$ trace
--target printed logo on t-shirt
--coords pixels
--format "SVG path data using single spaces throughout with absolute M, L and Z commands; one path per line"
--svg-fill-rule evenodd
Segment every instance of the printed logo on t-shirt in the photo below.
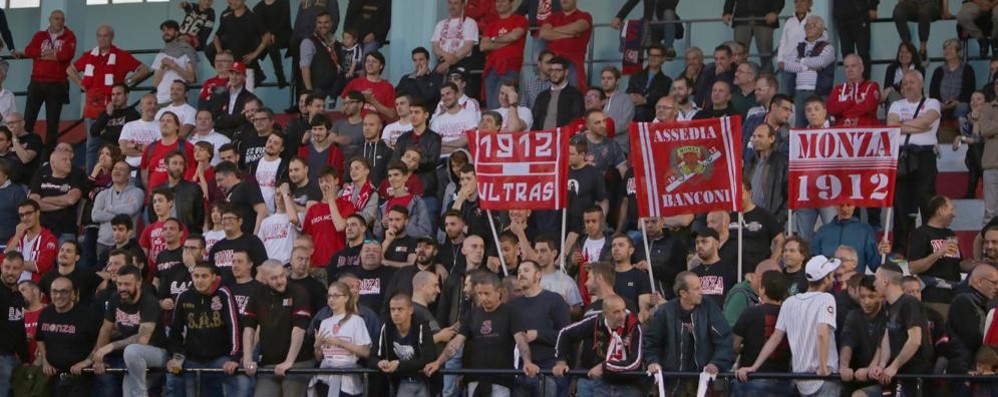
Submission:
M 397 342 L 393 342 L 393 350 L 398 358 L 398 359 L 403 360 L 408 360 L 412 359 L 415 355 L 415 350 L 413 346 L 407 345 L 403 345 Z
M 234 299 L 236 304 L 238 308 L 239 315 L 244 315 L 246 312 L 246 308 L 248 304 L 250 297 L 245 295 L 234 295 Z
M 212 310 L 217 311 L 221 310 L 222 308 L 222 303 L 219 297 L 215 295 L 212 299 L 210 306 Z
M 120 308 L 116 308 L 115 317 L 116 321 L 114 322 L 120 326 L 138 326 L 141 321 L 141 317 L 138 312 L 134 313 L 127 313 L 121 310 Z
M 359 295 L 376 295 L 381 293 L 381 287 L 380 282 L 382 281 L 378 278 L 370 278 L 361 280 L 360 291 Z
M 701 276 L 702 290 L 702 295 L 724 295 L 724 276 L 709 275 Z
M 40 332 L 45 332 L 65 334 L 76 334 L 76 326 L 72 324 L 65 324 L 43 323 L 40 327 Z
M 23 320 L 23 309 L 12 307 L 9 308 L 8 317 L 8 321 L 19 321 Z
M 579 182 L 575 179 L 569 179 L 568 182 L 568 192 L 578 194 L 580 189 L 579 188 Z
M 492 321 L 490 320 L 484 320 L 480 328 L 480 334 L 483 335 L 489 335 L 493 332 Z
M 745 222 L 745 230 L 751 232 L 757 232 L 763 229 L 763 225 L 757 221 Z M 729 223 L 729 229 L 738 230 L 738 225 L 737 221 Z
M 633 178 L 628 178 L 626 182 L 626 191 L 627 195 L 634 195 L 637 193 L 636 186 L 636 182 L 635 178 L 631 177 Z
M 232 256 L 235 250 L 222 250 L 215 253 L 214 258 L 214 262 L 216 267 L 232 267 Z
M 947 239 L 934 239 L 930 241 L 933 252 L 940 251 L 945 251 L 947 247 L 948 241 Z M 962 258 L 958 249 L 956 255 L 952 255 L 947 252 L 943 257 L 950 258 L 954 258 L 958 259 Z
M 282 302 L 282 306 L 286 307 L 290 307 L 293 306 L 293 299 L 291 298 L 284 298 Z

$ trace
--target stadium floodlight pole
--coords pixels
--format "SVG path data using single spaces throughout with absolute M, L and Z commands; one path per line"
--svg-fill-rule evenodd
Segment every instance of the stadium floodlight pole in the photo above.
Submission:
M 505 260 L 503 256 L 499 237 L 495 226 L 494 219 L 492 215 L 491 210 L 486 210 L 491 230 L 494 240 L 498 254 L 500 264 L 504 278 L 508 276 L 508 272 Z
M 892 220 L 894 207 L 887 207 L 886 217 L 884 227 L 884 233 L 882 239 L 883 242 L 887 242 L 889 236 L 891 232 Z M 884 264 L 886 261 L 886 253 L 881 253 L 881 264 Z
M 645 221 L 645 218 L 639 218 L 639 222 L 641 227 L 645 257 L 648 271 L 647 271 L 650 283 L 651 289 L 651 293 L 654 295 L 656 292 L 656 283 L 654 277 L 653 271 L 653 267 L 651 263 L 649 243 L 648 241 L 647 228 Z
M 565 247 L 567 230 L 567 208 L 563 208 L 562 211 L 561 236 L 560 242 L 562 247 L 560 248 L 563 251 L 569 248 Z M 560 263 L 562 272 L 567 274 L 566 263 L 566 252 L 565 252 L 561 252 L 560 259 Z

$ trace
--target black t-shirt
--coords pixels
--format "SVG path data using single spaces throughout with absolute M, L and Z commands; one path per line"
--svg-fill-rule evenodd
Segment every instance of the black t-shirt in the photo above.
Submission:
M 237 313 L 241 327 L 244 323 L 243 318 L 245 315 L 249 300 L 259 289 L 266 288 L 263 284 L 254 279 L 244 283 L 239 284 L 234 281 L 228 283 L 222 282 L 229 289 L 233 296 L 238 313 Z
M 747 308 L 739 318 L 732 329 L 733 333 L 743 338 L 743 345 L 740 356 L 740 366 L 747 367 L 753 364 L 767 341 L 773 333 L 780 310 L 780 306 L 771 304 L 763 304 Z M 777 348 L 760 367 L 758 371 L 767 373 L 780 372 L 790 372 L 790 362 L 791 354 L 787 338 L 783 338 Z
M 850 346 L 853 352 L 850 365 L 852 369 L 868 367 L 881 343 L 886 326 L 887 318 L 885 310 L 881 309 L 871 322 L 860 307 L 852 310 L 847 314 L 842 333 L 841 346 Z
M 514 334 L 523 330 L 517 314 L 505 305 L 501 305 L 495 310 L 489 313 L 480 307 L 475 307 L 471 312 L 467 322 L 462 320 L 460 334 L 465 336 L 468 341 L 465 347 L 464 356 L 465 368 L 480 369 L 506 369 L 513 368 L 513 352 L 515 345 Z M 466 379 L 470 382 L 489 380 L 496 384 L 508 387 L 512 384 L 513 379 L 512 375 L 470 375 Z
M 332 256 L 326 268 L 327 273 L 327 277 L 331 282 L 338 278 L 339 274 L 348 268 L 360 265 L 360 255 L 363 244 L 359 244 L 352 247 L 348 245 L 344 248 Z
M 413 237 L 406 235 L 407 236 L 398 237 L 389 244 L 384 254 L 384 260 L 402 262 L 407 262 L 409 253 L 415 253 L 416 243 L 415 239 Z
M 522 296 L 512 300 L 509 304 L 511 310 L 516 312 L 523 325 L 524 329 L 530 329 L 537 330 L 538 336 L 535 340 L 529 343 L 532 360 L 539 362 L 555 358 L 555 351 L 558 335 L 560 330 L 571 323 L 569 306 L 559 294 L 543 289 L 540 294 L 534 297 Z
M 313 201 L 320 202 L 322 199 L 322 193 L 316 182 L 310 179 L 304 186 L 298 186 L 294 184 L 290 187 L 292 197 L 296 204 L 302 206 L 306 206 L 308 201 Z
M 910 295 L 904 294 L 895 302 L 887 307 L 887 321 L 886 332 L 888 333 L 891 363 L 897 357 L 908 338 L 908 330 L 912 327 L 921 327 L 922 341 L 917 351 L 905 365 L 899 369 L 900 374 L 917 374 L 924 373 L 931 368 L 932 348 L 928 332 L 928 324 L 919 301 Z
M 251 132 L 242 134 L 239 143 L 240 157 L 246 167 L 264 157 L 264 150 L 266 143 L 270 135 L 261 137 L 256 133 Z
M 680 352 L 681 361 L 679 371 L 694 371 L 698 370 L 695 358 L 696 354 L 695 346 L 694 325 L 692 318 L 692 311 L 687 311 L 680 308 L 681 334 L 681 346 L 682 352 Z
M 215 243 L 209 252 L 208 261 L 218 267 L 222 275 L 222 280 L 228 283 L 234 280 L 232 273 L 232 257 L 235 249 L 244 249 L 248 251 L 250 259 L 253 262 L 254 276 L 256 267 L 268 259 L 265 247 L 258 237 L 252 234 L 245 233 L 234 239 L 223 239 Z
M 77 264 L 72 272 L 65 276 L 73 281 L 74 289 L 78 292 L 79 304 L 86 305 L 90 305 L 94 298 L 96 290 L 102 280 L 93 269 L 83 267 Z M 54 268 L 47 273 L 43 274 L 39 282 L 39 287 L 43 293 L 50 296 L 50 288 L 51 284 L 57 277 L 61 275 L 58 271 L 58 268 Z
M 166 249 L 160 252 L 155 259 L 156 265 L 157 266 L 156 273 L 158 275 L 163 273 L 175 267 L 179 266 L 183 267 L 183 246 L 179 246 L 175 249 Z
M 243 222 L 241 229 L 244 234 L 253 234 L 257 216 L 253 206 L 264 203 L 264 201 L 259 187 L 253 184 L 243 181 L 234 186 L 231 191 L 226 196 L 227 202 L 235 208 L 241 209 Z
M 463 272 L 466 267 L 465 258 L 461 251 L 462 249 L 462 244 L 451 242 L 449 238 L 445 238 L 445 241 L 440 246 L 437 256 L 437 261 L 441 264 L 451 273 L 456 273 L 459 269 Z
M 579 233 L 583 233 L 583 216 L 585 209 L 597 204 L 601 201 L 607 198 L 606 189 L 606 184 L 603 176 L 597 169 L 590 165 L 586 165 L 578 169 L 569 168 L 568 181 L 568 195 L 567 230 Z
M 327 289 L 321 282 L 310 276 L 300 279 L 288 278 L 288 282 L 291 283 L 297 284 L 303 288 L 309 296 L 310 307 L 313 313 L 317 313 L 326 303 Z
M 744 223 L 742 250 L 743 254 L 743 273 L 753 272 L 758 263 L 770 257 L 772 240 L 778 235 L 783 232 L 783 228 L 774 216 L 766 210 L 757 206 L 753 210 L 743 213 Z M 738 213 L 732 213 L 729 241 L 734 241 L 737 245 L 738 227 Z
M 369 308 L 376 313 L 382 313 L 382 308 L 386 299 L 385 295 L 390 281 L 395 269 L 387 266 L 380 266 L 373 270 L 368 270 L 360 266 L 356 266 L 345 271 L 357 276 L 361 282 L 359 294 L 359 303 Z
M 38 194 L 41 198 L 61 196 L 73 189 L 79 189 L 85 194 L 87 178 L 80 169 L 73 167 L 71 172 L 66 177 L 53 177 L 51 167 L 44 167 L 40 172 L 36 173 L 32 179 L 30 190 L 30 194 Z M 77 204 L 53 211 L 42 211 L 41 216 L 41 224 L 52 232 L 57 237 L 62 234 L 77 234 L 77 221 L 76 216 L 79 200 Z
M 15 182 L 19 184 L 28 185 L 31 181 L 36 173 L 41 161 L 44 145 L 39 135 L 30 132 L 22 136 L 18 137 L 18 141 L 24 149 L 35 152 L 36 156 L 22 168 L 22 172 Z
M 803 265 L 797 272 L 788 272 L 786 268 L 782 271 L 787 282 L 787 292 L 788 296 L 797 294 L 807 292 L 808 288 L 808 281 L 807 281 Z
M 245 55 L 252 53 L 258 46 L 262 38 L 265 31 L 261 21 L 256 14 L 246 8 L 245 13 L 240 17 L 236 17 L 234 11 L 230 10 L 223 12 L 220 18 L 220 25 L 216 35 L 222 40 L 222 48 L 231 51 L 235 59 L 240 59 Z
M 639 228 L 637 221 L 639 217 L 638 204 L 636 196 L 637 192 L 636 183 L 633 167 L 629 167 L 625 173 L 624 178 L 624 182 L 621 187 L 622 189 L 621 195 L 626 200 L 627 206 L 625 228 L 628 230 L 634 230 Z
M 141 323 L 155 323 L 156 326 L 148 345 L 165 348 L 165 337 L 161 309 L 155 296 L 143 289 L 138 302 L 132 304 L 121 301 L 120 295 L 116 295 L 109 300 L 108 309 L 103 318 L 114 323 L 111 335 L 111 341 L 117 341 L 137 334 Z
M 185 267 L 182 263 L 178 266 L 174 266 L 162 273 L 159 273 L 159 283 L 157 295 L 160 299 L 172 298 L 175 302 L 177 298 L 183 291 L 193 288 L 191 274 L 192 268 Z
M 257 289 L 255 294 L 251 297 L 246 309 L 246 314 L 241 322 L 244 328 L 252 328 L 259 326 L 260 340 L 266 342 L 260 344 L 261 357 L 260 365 L 275 365 L 285 360 L 287 353 L 290 350 L 293 328 L 297 327 L 307 331 L 312 314 L 309 308 L 308 295 L 303 288 L 293 283 L 288 283 L 283 292 L 277 292 L 268 287 L 264 287 Z M 314 356 L 311 342 L 305 340 L 294 362 L 311 360 Z
M 640 308 L 639 296 L 645 294 L 651 294 L 651 287 L 648 275 L 645 271 L 633 267 L 625 272 L 617 271 L 614 286 L 614 291 L 624 299 L 627 309 L 632 313 L 638 313 Z
M 927 283 L 922 295 L 923 301 L 929 303 L 942 303 L 949 304 L 955 296 L 953 289 L 937 288 L 935 280 L 926 280 L 925 277 L 932 277 L 948 281 L 954 288 L 960 281 L 960 264 L 961 256 L 958 252 L 956 256 L 945 255 L 938 260 L 927 270 L 918 275 Z M 956 234 L 950 229 L 941 229 L 924 224 L 911 233 L 908 255 L 908 260 L 912 261 L 925 258 L 936 251 L 945 250 L 949 238 L 956 238 Z
M 59 371 L 68 371 L 70 367 L 87 358 L 93 350 L 102 322 L 101 316 L 89 306 L 76 304 L 72 309 L 65 313 L 58 313 L 53 306 L 46 307 L 39 315 L 37 330 L 35 337 L 36 341 L 44 342 L 46 347 L 46 360 Z
M 737 282 L 737 262 L 726 262 L 723 259 L 715 263 L 709 265 L 701 264 L 691 270 L 700 278 L 702 286 L 702 293 L 704 297 L 710 297 L 717 304 L 718 308 L 722 308 L 724 303 L 725 298 Z

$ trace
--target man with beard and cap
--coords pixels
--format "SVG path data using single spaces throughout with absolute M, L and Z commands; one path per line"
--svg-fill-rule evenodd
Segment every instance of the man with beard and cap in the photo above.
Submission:
M 531 358 L 543 371 L 555 367 L 557 357 L 555 353 L 559 331 L 571 323 L 569 306 L 559 294 L 541 288 L 542 270 L 537 262 L 527 260 L 520 263 L 517 280 L 522 290 L 522 296 L 511 300 L 509 304 L 511 310 L 517 312 L 524 327 L 526 338 L 530 346 Z M 526 391 L 532 395 L 540 395 L 541 390 L 546 390 L 548 396 L 556 389 L 553 380 L 546 381 L 542 379 L 518 376 L 515 389 Z M 557 388 L 564 388 L 568 386 L 568 379 L 562 378 L 558 382 Z
M 156 56 L 151 66 L 153 70 L 153 85 L 156 89 L 157 102 L 161 105 L 171 103 L 171 85 L 176 81 L 181 81 L 187 83 L 194 83 L 197 79 L 197 64 L 199 57 L 194 48 L 186 40 L 178 40 L 180 27 L 177 21 L 167 20 L 160 25 L 163 40 L 165 44 L 163 48 Z
M 0 328 L 0 386 L 0 390 L 9 390 L 12 371 L 20 362 L 31 361 L 28 355 L 26 331 L 24 324 L 23 312 L 24 300 L 18 291 L 17 284 L 24 271 L 24 260 L 19 251 L 8 250 L 0 266 L 0 279 L 2 283 L 0 287 L 0 314 L 6 313 L 4 318 L 6 325 Z
M 723 307 L 725 297 L 729 294 L 737 282 L 738 274 L 738 264 L 719 255 L 720 238 L 715 230 L 710 228 L 702 228 L 693 233 L 696 246 L 695 250 L 697 256 L 700 260 L 700 264 L 692 269 L 693 273 L 697 275 L 702 287 L 702 295 L 711 298 L 718 308 Z
M 166 341 L 161 308 L 156 298 L 151 292 L 142 287 L 142 278 L 138 268 L 127 265 L 119 268 L 116 282 L 118 295 L 110 299 L 92 357 L 94 373 L 99 375 L 98 380 L 99 385 L 105 393 L 122 388 L 125 395 L 147 395 L 146 369 L 152 367 L 164 367 L 169 357 L 165 349 Z M 129 370 L 121 383 L 122 376 L 105 372 L 109 368 L 120 368 L 126 366 Z
M 413 289 L 414 279 L 415 275 L 421 271 L 426 271 L 432 273 L 437 274 L 440 280 L 445 280 L 448 274 L 446 269 L 437 262 L 436 256 L 439 250 L 439 245 L 436 240 L 428 236 L 425 236 L 415 239 L 416 243 L 414 250 L 415 258 L 411 265 L 404 266 L 396 270 L 389 283 L 386 290 L 386 296 L 390 297 L 400 293 L 412 296 L 414 294 Z

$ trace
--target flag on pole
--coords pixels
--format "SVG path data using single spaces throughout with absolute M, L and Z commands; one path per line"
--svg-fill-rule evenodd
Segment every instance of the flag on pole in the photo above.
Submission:
M 528 209 L 533 210 L 554 210 L 567 208 L 568 160 L 569 133 L 560 129 L 543 131 L 525 132 L 489 132 L 475 131 L 467 132 L 470 151 L 473 157 L 477 176 L 481 209 L 492 210 Z

